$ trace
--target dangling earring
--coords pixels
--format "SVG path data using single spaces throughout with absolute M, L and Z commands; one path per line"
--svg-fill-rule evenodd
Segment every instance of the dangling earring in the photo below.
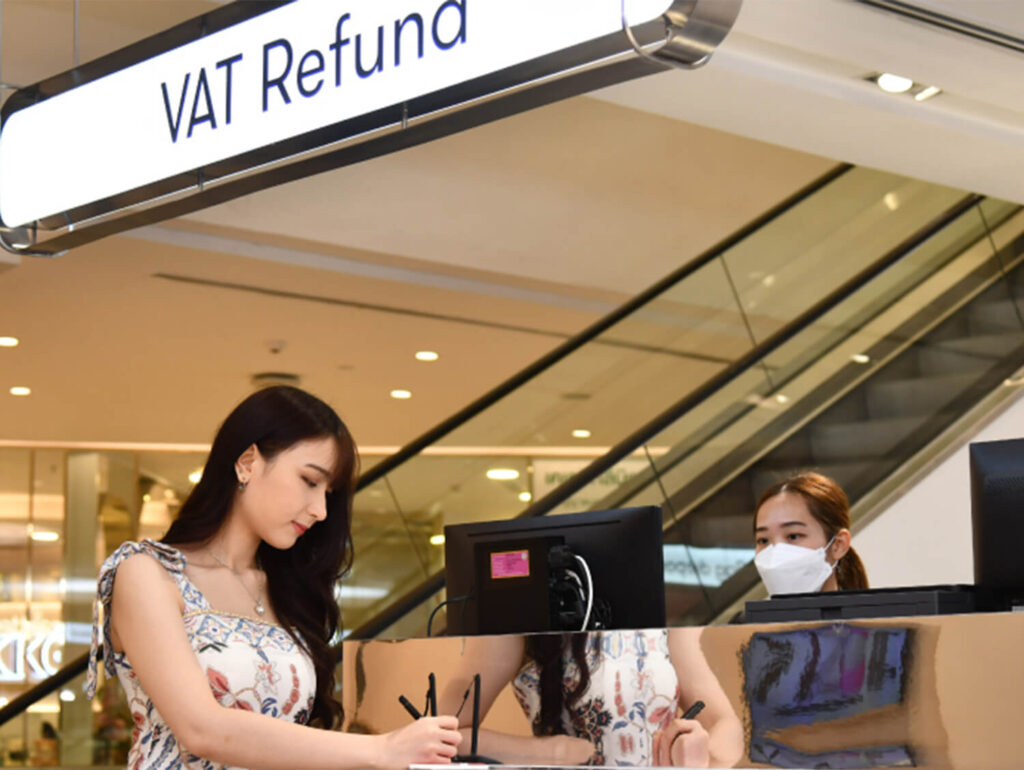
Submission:
M 247 484 L 247 481 L 243 480 L 240 479 L 238 483 L 238 491 L 240 492 L 244 492 L 246 488 Z

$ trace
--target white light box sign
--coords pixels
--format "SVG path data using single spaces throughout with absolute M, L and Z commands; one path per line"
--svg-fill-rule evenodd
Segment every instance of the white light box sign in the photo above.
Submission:
M 8 227 L 17 227 L 222 161 L 621 31 L 621 0 L 297 0 L 10 113 L 0 131 L 0 220 Z M 627 0 L 628 21 L 633 26 L 658 19 L 671 5 L 670 0 Z

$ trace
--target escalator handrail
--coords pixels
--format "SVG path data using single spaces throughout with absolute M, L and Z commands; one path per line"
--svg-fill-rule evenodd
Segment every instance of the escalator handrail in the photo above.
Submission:
M 445 573 L 443 568 L 435 572 L 359 626 L 352 630 L 344 639 L 353 641 L 372 639 L 442 589 L 445 585 Z
M 17 696 L 0 708 L 0 727 L 17 716 L 41 699 L 49 695 L 87 670 L 89 657 L 89 653 L 84 653 L 61 668 L 56 673 Z
M 685 264 L 514 375 L 361 474 L 356 487 L 357 491 L 367 487 L 495 403 L 654 299 L 728 250 L 854 168 L 851 164 L 839 164 Z
M 709 397 L 730 381 L 757 364 L 763 358 L 790 340 L 828 312 L 984 199 L 982 195 L 968 194 L 954 205 L 902 241 L 879 259 L 855 275 L 748 352 L 629 435 L 577 473 L 521 512 L 516 518 L 527 518 L 545 515 Z M 444 584 L 444 574 L 440 571 L 409 591 L 351 632 L 347 639 L 369 639 L 377 635 L 442 588 Z

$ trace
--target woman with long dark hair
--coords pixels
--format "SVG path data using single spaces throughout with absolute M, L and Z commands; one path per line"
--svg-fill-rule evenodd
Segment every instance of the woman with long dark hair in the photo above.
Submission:
M 359 456 L 346 426 L 326 403 L 293 387 L 273 387 L 252 394 L 229 415 L 216 435 L 202 476 L 161 541 L 125 542 L 104 564 L 99 575 L 97 609 L 103 609 L 103 621 L 94 625 L 88 689 L 95 691 L 98 650 L 103 649 L 106 676 L 118 675 L 128 697 L 135 726 L 129 768 L 170 768 L 404 768 L 413 763 L 450 761 L 460 740 L 454 717 L 425 718 L 386 735 L 364 736 L 334 732 L 342 710 L 334 695 L 334 655 L 330 642 L 339 630 L 339 611 L 333 588 L 352 562 L 351 512 Z
M 833 479 L 815 472 L 806 472 L 792 476 L 769 487 L 760 497 L 754 519 L 755 565 L 770 595 L 779 594 L 861 589 L 868 588 L 867 574 L 861 559 L 851 545 L 850 508 L 846 494 Z

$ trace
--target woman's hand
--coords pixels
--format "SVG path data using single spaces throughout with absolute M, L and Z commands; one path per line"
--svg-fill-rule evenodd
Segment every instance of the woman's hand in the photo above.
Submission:
M 654 765 L 661 767 L 675 766 L 701 768 L 708 767 L 710 762 L 709 747 L 709 735 L 698 720 L 675 719 L 665 728 L 655 733 L 652 759 Z
M 382 754 L 377 766 L 383 770 L 387 769 L 404 770 L 410 765 L 431 763 L 446 764 L 456 755 L 458 746 L 462 738 L 459 732 L 457 719 L 451 716 L 421 718 L 404 727 L 384 735 Z
M 543 739 L 553 742 L 553 765 L 575 766 L 585 765 L 594 755 L 594 746 L 586 739 L 564 735 L 559 735 Z

